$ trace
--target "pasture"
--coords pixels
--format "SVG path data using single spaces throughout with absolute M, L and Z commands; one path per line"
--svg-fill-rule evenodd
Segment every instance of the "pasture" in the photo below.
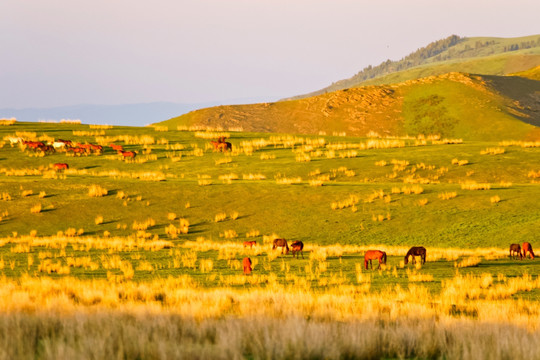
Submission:
M 540 248 L 540 142 L 476 142 L 432 137 L 400 138 L 259 134 L 218 130 L 114 127 L 73 124 L 15 123 L 0 127 L 0 269 L 4 295 L 0 307 L 7 316 L 0 326 L 0 341 L 6 341 L 14 323 L 21 323 L 19 339 L 36 336 L 32 357 L 52 358 L 88 350 L 87 356 L 178 357 L 172 344 L 178 331 L 173 319 L 181 319 L 192 336 L 180 336 L 187 359 L 203 351 L 216 358 L 421 357 L 498 358 L 521 350 L 517 357 L 538 356 L 538 350 L 524 347 L 525 340 L 538 339 L 539 261 L 509 259 L 509 244 L 530 242 L 534 250 Z M 72 342 L 67 337 L 80 338 L 84 334 L 75 328 L 72 335 L 57 333 L 47 325 L 57 320 L 70 330 L 77 315 L 91 332 L 104 327 L 112 332 L 119 325 L 105 317 L 120 318 L 125 331 L 136 332 L 137 324 L 155 328 L 164 338 L 154 345 L 149 334 L 140 329 L 141 345 L 130 344 L 127 338 L 118 339 L 124 348 L 115 352 L 105 340 L 94 348 L 84 341 Z M 493 342 L 482 342 L 483 355 L 471 349 L 457 328 L 472 334 L 474 326 L 487 327 L 490 322 L 521 340 L 493 351 Z M 305 352 L 294 352 L 288 340 L 279 345 L 269 340 L 246 344 L 239 335 L 228 346 L 224 334 L 232 329 L 248 337 L 244 324 L 256 318 L 252 331 L 279 336 L 276 321 L 287 318 L 286 327 Z M 43 142 L 61 139 L 102 145 L 103 150 L 81 154 L 59 150 L 48 154 L 9 142 L 10 137 Z M 363 349 L 357 338 L 344 335 L 368 325 L 375 318 L 381 319 L 374 331 L 381 334 L 394 327 L 395 348 L 381 350 L 377 338 L 366 337 Z M 317 339 L 332 328 L 344 337 L 331 351 L 301 341 L 298 328 L 306 328 Z M 295 258 L 271 247 L 274 238 L 304 242 L 304 258 Z M 365 270 L 363 255 L 370 248 L 388 252 L 387 264 L 379 270 Z M 404 255 L 411 246 L 424 246 L 428 251 L 425 265 L 404 264 Z M 215 151 L 210 142 L 224 136 L 232 145 L 232 151 Z M 2 357 L 25 357 L 25 348 L 11 345 Z M 242 275 L 242 258 L 252 259 L 253 274 Z M 109 145 L 120 145 L 137 156 L 126 159 Z M 435 337 L 446 332 L 453 339 L 449 344 Z M 430 345 L 422 346 L 417 342 L 431 332 Z M 57 163 L 68 163 L 69 169 L 54 169 Z M 245 248 L 242 243 L 255 240 L 257 245 Z

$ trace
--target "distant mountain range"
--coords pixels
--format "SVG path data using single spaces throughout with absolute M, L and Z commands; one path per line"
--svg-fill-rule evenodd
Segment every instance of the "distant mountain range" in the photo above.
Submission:
M 87 104 L 68 106 L 46 108 L 0 109 L 0 118 L 10 118 L 14 117 L 19 121 L 59 121 L 62 119 L 80 119 L 82 123 L 91 124 L 103 124 L 129 126 L 143 126 L 161 121 L 198 109 L 225 104 L 244 103 L 253 103 L 268 100 L 261 98 L 244 98 L 221 101 L 189 104 L 169 102 L 159 102 L 132 104 L 112 105 L 95 105 Z
M 305 95 L 270 103 L 213 107 L 197 110 L 160 123 L 171 128 L 201 127 L 231 129 L 241 128 L 245 131 L 308 134 L 344 134 L 361 137 L 374 132 L 382 136 L 394 136 L 430 134 L 474 140 L 540 139 L 540 35 L 508 39 L 492 38 L 462 38 L 455 36 L 433 43 L 396 62 L 387 62 L 375 67 L 368 67 L 350 79 L 339 81 L 324 89 Z

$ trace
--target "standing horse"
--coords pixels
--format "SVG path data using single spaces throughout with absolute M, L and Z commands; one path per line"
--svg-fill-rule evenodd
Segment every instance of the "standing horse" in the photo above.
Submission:
M 221 143 L 218 141 L 210 141 L 210 143 L 213 147 L 214 148 L 214 152 L 219 150 L 219 147 Z
M 522 260 L 521 247 L 519 244 L 511 244 L 510 246 L 509 257 L 512 258 L 519 256 L 520 260 Z
M 303 253 L 303 249 L 304 245 L 302 241 L 296 241 L 291 244 L 291 249 L 293 257 L 299 257 L 296 255 L 300 252 L 302 256 L 302 258 L 304 258 Z
M 528 252 L 532 260 L 535 257 L 531 244 L 527 242 L 524 242 L 522 245 L 522 256 L 525 258 L 527 258 L 527 254 Z
M 252 262 L 250 258 L 246 257 L 243 260 L 243 271 L 245 275 L 247 275 L 251 274 L 252 270 Z
M 69 165 L 66 163 L 55 163 L 53 166 L 54 169 L 57 170 L 65 170 L 69 169 Z
M 364 263 L 366 271 L 368 268 L 368 262 L 372 269 L 372 260 L 377 259 L 379 263 L 378 268 L 376 269 L 380 269 L 381 265 L 382 264 L 386 264 L 386 261 L 387 257 L 386 252 L 385 252 L 378 250 L 367 250 L 364 257 Z
M 424 264 L 426 261 L 426 249 L 423 247 L 411 247 L 405 256 L 404 261 L 405 264 L 409 264 L 408 263 L 409 256 L 412 256 L 412 262 L 414 265 L 415 261 L 415 256 L 421 256 L 421 264 Z
M 275 239 L 273 242 L 273 246 L 272 248 L 273 250 L 277 248 L 277 247 L 281 247 L 282 255 L 284 247 L 286 250 L 286 254 L 290 253 L 289 252 L 289 247 L 287 241 L 284 239 Z

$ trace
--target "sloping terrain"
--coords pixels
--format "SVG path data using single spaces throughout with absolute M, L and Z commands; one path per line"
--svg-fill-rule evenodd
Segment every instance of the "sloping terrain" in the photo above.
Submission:
M 249 105 L 222 106 L 198 110 L 160 123 L 174 130 L 179 127 L 224 128 L 241 128 L 245 131 L 311 134 L 325 133 L 330 135 L 337 133 L 363 137 L 372 131 L 384 136 L 395 136 L 429 134 L 475 140 L 531 139 L 540 136 L 537 127 L 540 122 L 538 95 L 540 91 L 540 81 L 518 77 L 473 75 L 461 73 L 450 73 L 390 85 L 370 86 L 341 90 L 304 99 Z
M 492 75 L 504 75 L 529 69 L 540 64 L 540 35 L 512 38 L 477 37 L 469 38 L 463 38 L 453 35 L 448 38 L 436 41 L 410 54 L 398 61 L 388 60 L 375 67 L 368 66 L 350 78 L 337 81 L 325 88 L 306 94 L 296 96 L 286 99 L 287 100 L 303 98 L 352 87 L 398 83 L 403 81 L 454 72 L 478 73 Z

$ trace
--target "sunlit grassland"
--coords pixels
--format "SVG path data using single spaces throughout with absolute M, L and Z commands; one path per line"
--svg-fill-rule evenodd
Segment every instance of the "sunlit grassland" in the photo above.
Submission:
M 93 129 L 81 124 L 14 124 L 0 128 L 0 139 L 21 134 L 104 144 L 104 153 L 77 157 L 60 152 L 40 157 L 5 140 L 0 151 L 0 268 L 3 297 L 0 307 L 6 316 L 0 328 L 2 343 L 17 322 L 19 339 L 32 339 L 31 356 L 49 358 L 84 353 L 103 357 L 121 354 L 126 357 L 181 357 L 173 344 L 179 339 L 187 359 L 202 353 L 215 358 L 266 357 L 421 357 L 498 358 L 519 350 L 517 358 L 535 358 L 539 351 L 523 344 L 538 340 L 538 301 L 540 294 L 537 260 L 509 260 L 508 244 L 529 242 L 538 249 L 537 232 L 540 225 L 540 147 L 536 144 L 454 141 L 418 138 L 388 139 L 241 133 L 233 132 L 157 131 L 151 128 L 124 128 Z M 496 323 L 496 330 L 520 340 L 493 350 L 493 343 L 470 337 L 476 327 L 488 328 Z M 273 237 L 304 241 L 304 258 L 297 259 L 270 248 Z M 94 348 L 76 323 L 92 333 L 124 331 L 142 337 L 140 344 L 122 335 L 113 338 L 122 345 L 121 351 L 98 335 Z M 388 263 L 380 270 L 364 270 L 363 253 L 374 247 L 388 252 Z M 403 266 L 403 256 L 413 244 L 427 247 L 427 264 Z M 213 152 L 208 140 L 225 134 L 233 145 L 232 153 Z M 115 140 L 127 150 L 138 151 L 135 161 L 124 161 L 107 145 Z M 282 319 L 288 341 L 277 347 L 275 340 L 260 340 L 261 334 L 269 330 L 271 339 L 279 338 Z M 2 356 L 24 358 L 25 348 L 15 341 Z M 306 330 L 317 340 L 334 331 L 340 336 L 313 344 L 302 339 Z M 240 261 L 247 256 L 253 260 L 253 275 L 243 276 Z M 69 163 L 69 170 L 53 171 L 50 164 Z M 50 322 L 60 322 L 67 333 L 55 331 Z M 257 240 L 255 248 L 243 248 L 245 240 Z M 484 353 L 470 348 L 472 340 L 480 343 Z M 384 341 L 364 329 L 392 337 Z M 242 336 L 252 338 L 254 333 L 260 337 L 252 343 L 242 340 Z M 148 328 L 160 334 L 161 341 L 154 340 Z M 226 333 L 236 336 L 228 345 Z M 293 350 L 297 342 L 305 352 Z M 454 340 L 441 341 L 442 333 Z M 505 151 L 485 152 L 498 147 Z

